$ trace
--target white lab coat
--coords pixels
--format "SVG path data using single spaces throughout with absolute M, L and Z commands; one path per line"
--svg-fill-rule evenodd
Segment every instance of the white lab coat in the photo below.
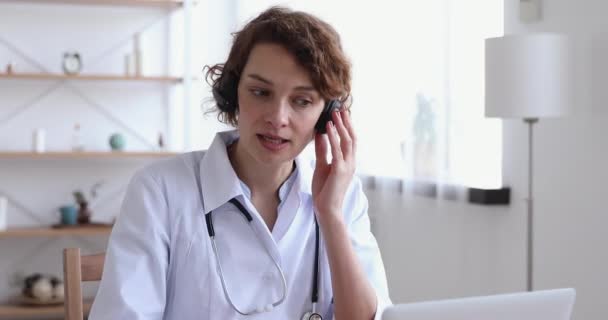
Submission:
M 89 320 L 120 320 L 163 319 L 180 320 L 223 319 L 300 319 L 304 313 L 311 310 L 311 298 L 314 257 L 314 219 L 312 207 L 311 183 L 314 164 L 301 156 L 296 159 L 296 169 L 291 188 L 281 188 L 281 203 L 276 223 L 271 233 L 248 197 L 248 192 L 233 170 L 226 152 L 226 145 L 239 137 L 235 130 L 218 134 L 207 152 L 192 152 L 154 163 L 137 172 L 131 180 L 118 218 L 110 236 L 103 275 L 90 315 Z M 362 191 L 360 180 L 355 177 L 345 197 L 344 213 L 353 246 L 365 273 L 376 292 L 378 303 L 377 320 L 385 307 L 390 304 L 384 268 L 376 241 L 370 231 L 366 197 Z M 211 210 L 219 253 L 228 291 L 234 303 L 242 310 L 248 310 L 277 301 L 282 294 L 280 277 L 264 245 L 281 265 L 287 282 L 287 295 L 285 301 L 269 313 L 241 317 L 227 302 L 222 287 L 204 215 Z M 323 240 L 321 234 L 320 261 L 320 278 L 318 311 L 327 319 L 333 319 L 331 277 Z M 258 238 L 236 208 L 227 201 L 235 196 L 251 213 Z

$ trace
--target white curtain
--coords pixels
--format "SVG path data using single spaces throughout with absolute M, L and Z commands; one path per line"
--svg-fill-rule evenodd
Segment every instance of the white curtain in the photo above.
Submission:
M 501 125 L 498 120 L 484 119 L 483 113 L 484 93 L 484 38 L 503 35 L 503 0 L 417 0 L 395 1 L 327 1 L 321 0 L 261 1 L 235 0 L 236 29 L 270 6 L 280 4 L 315 14 L 333 25 L 341 35 L 345 51 L 353 63 L 353 117 L 358 134 L 358 172 L 369 187 L 389 191 L 412 192 L 443 198 L 457 198 L 463 194 L 464 187 L 496 188 L 501 186 Z

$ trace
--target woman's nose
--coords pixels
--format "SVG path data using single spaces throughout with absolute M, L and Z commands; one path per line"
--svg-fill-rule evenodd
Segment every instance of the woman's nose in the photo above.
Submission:
M 266 122 L 271 124 L 275 128 L 279 128 L 284 127 L 288 124 L 289 120 L 289 116 L 290 106 L 288 100 L 281 100 L 273 103 L 266 114 Z

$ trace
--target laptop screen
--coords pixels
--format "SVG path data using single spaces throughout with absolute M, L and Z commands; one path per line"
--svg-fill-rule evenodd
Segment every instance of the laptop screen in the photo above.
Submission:
M 382 320 L 469 320 L 473 319 L 494 320 L 570 320 L 575 297 L 575 289 L 559 289 L 485 296 L 404 304 L 395 305 L 388 308 L 383 312 Z

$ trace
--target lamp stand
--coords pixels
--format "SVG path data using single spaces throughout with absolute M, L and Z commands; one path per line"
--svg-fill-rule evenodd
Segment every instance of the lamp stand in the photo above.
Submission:
M 528 196 L 526 200 L 527 204 L 527 276 L 526 280 L 527 284 L 527 291 L 533 291 L 533 282 L 534 242 L 533 195 L 533 125 L 538 122 L 539 118 L 525 118 L 524 122 L 528 124 Z

